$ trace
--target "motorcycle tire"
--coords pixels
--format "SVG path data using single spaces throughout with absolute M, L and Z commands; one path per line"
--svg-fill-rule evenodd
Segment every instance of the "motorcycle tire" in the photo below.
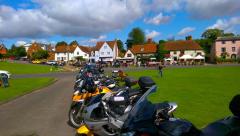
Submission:
M 68 118 L 69 116 L 69 125 L 75 128 L 79 128 L 83 121 L 81 117 L 80 116 L 79 111 L 80 113 L 82 104 L 77 104 L 79 105 L 76 105 L 72 107 L 71 108 L 69 111 Z

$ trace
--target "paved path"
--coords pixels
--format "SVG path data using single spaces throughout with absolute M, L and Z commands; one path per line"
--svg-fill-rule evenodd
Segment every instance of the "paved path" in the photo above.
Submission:
M 62 77 L 57 82 L 52 85 L 48 87 L 34 92 L 14 100 L 6 104 L 0 105 L 0 136 L 74 136 L 75 130 L 68 126 L 67 122 L 67 118 L 69 107 L 71 102 L 71 98 L 74 79 L 74 74 L 69 73 L 67 74 L 59 74 L 58 77 Z

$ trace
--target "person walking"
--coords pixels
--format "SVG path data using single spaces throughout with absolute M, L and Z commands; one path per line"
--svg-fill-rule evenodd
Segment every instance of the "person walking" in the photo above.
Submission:
M 158 67 L 160 77 L 164 76 L 163 75 L 163 65 L 160 63 Z

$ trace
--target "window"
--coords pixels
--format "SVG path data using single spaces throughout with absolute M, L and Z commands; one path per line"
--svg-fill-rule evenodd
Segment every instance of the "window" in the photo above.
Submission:
M 127 53 L 127 57 L 132 57 L 132 54 L 129 53 L 128 55 Z
M 104 52 L 101 52 L 101 55 L 104 55 Z
M 222 41 L 222 44 L 225 44 L 225 41 Z
M 175 52 L 174 50 L 174 54 L 177 54 L 176 50 Z
M 231 42 L 234 44 L 237 42 L 234 40 Z
M 107 52 L 108 55 L 110 55 L 110 52 Z
M 235 52 L 236 50 L 236 48 L 234 47 L 232 47 L 232 52 Z
M 141 52 L 145 51 L 144 50 L 144 48 L 141 48 Z
M 61 57 L 57 57 L 57 60 L 60 61 L 61 59 Z
M 79 55 L 79 52 L 77 52 L 77 55 Z
M 87 56 L 87 54 L 84 55 Z
M 224 47 L 222 48 L 221 49 L 222 53 L 226 52 L 226 48 Z
M 107 46 L 104 46 L 104 49 L 107 49 Z

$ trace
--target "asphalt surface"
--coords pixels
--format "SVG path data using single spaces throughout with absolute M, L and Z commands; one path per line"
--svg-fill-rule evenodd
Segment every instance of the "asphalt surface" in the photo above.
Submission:
M 43 89 L 37 90 L 32 93 L 19 98 L 4 104 L 0 105 L 0 136 L 74 136 L 76 131 L 67 124 L 68 116 L 68 111 L 70 106 L 74 80 L 74 73 L 59 73 L 56 75 L 52 74 L 48 75 L 39 75 L 42 76 L 50 76 L 57 77 L 58 81 L 51 85 Z M 28 75 L 24 76 L 32 77 Z M 36 78 L 36 76 L 31 75 Z

